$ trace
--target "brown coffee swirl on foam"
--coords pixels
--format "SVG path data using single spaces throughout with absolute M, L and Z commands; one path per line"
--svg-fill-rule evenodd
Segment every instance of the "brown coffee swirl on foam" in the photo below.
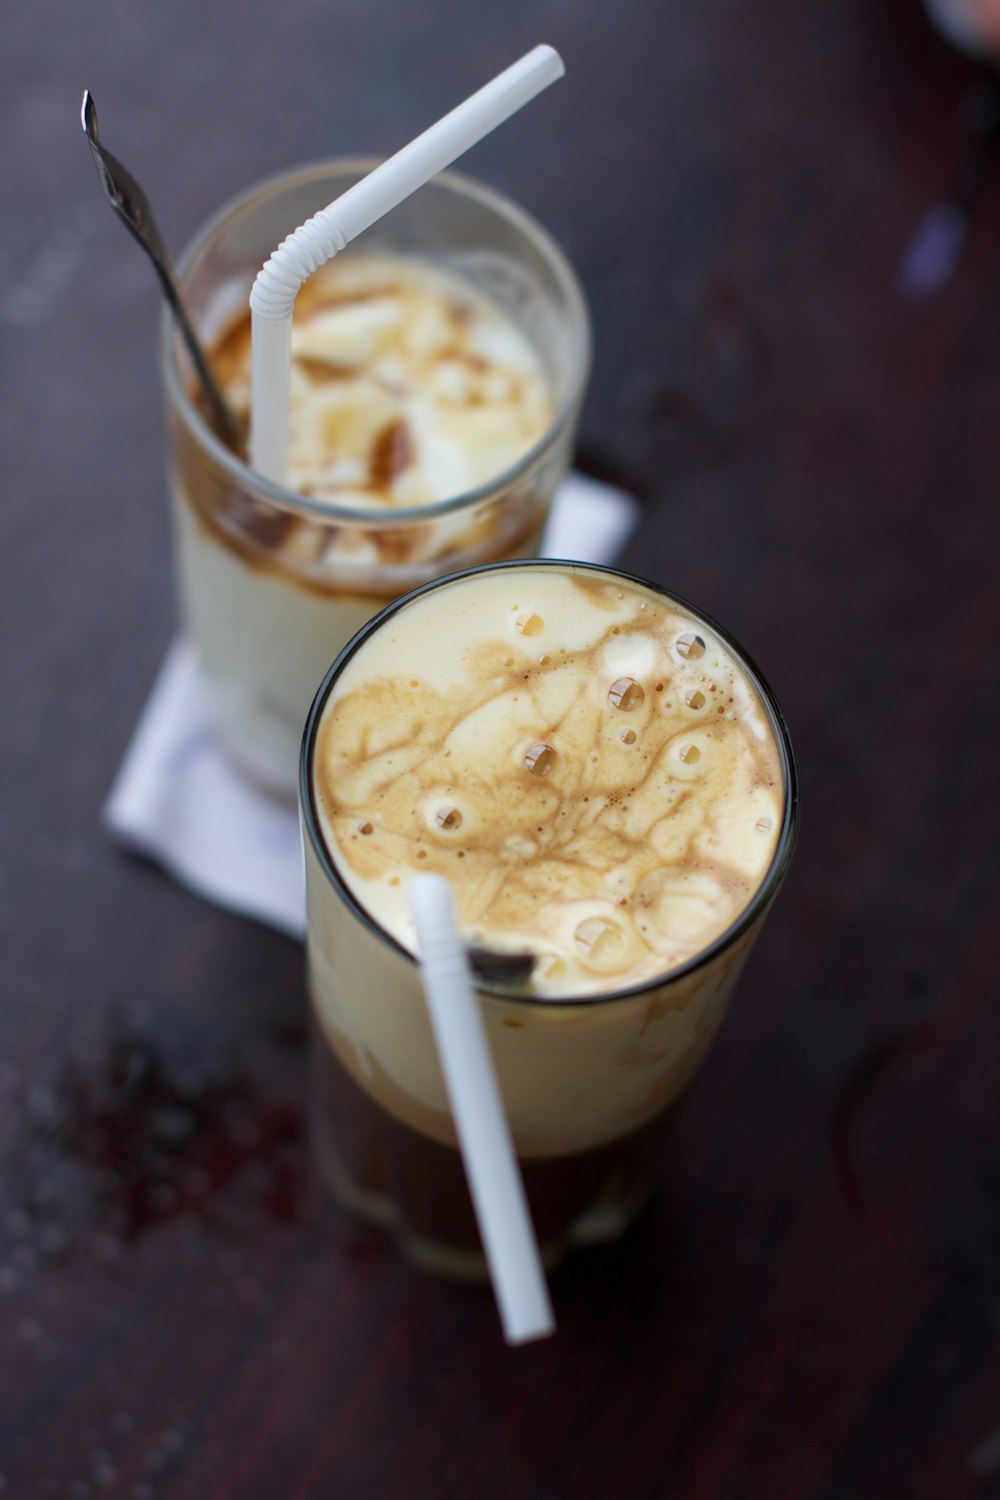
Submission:
M 431 505 L 477 489 L 510 470 L 545 435 L 555 410 L 540 360 L 526 335 L 501 308 L 457 276 L 414 257 L 348 254 L 319 269 L 299 293 L 293 320 L 288 488 L 301 495 L 381 516 L 398 509 Z M 526 550 L 544 518 L 516 506 L 508 517 L 498 512 L 432 519 L 426 525 L 340 527 L 279 511 L 238 492 L 231 481 L 178 432 L 185 493 L 205 526 L 255 567 L 282 567 L 307 586 L 332 591 L 331 574 L 441 559 L 495 540 L 498 557 Z M 250 425 L 251 341 L 249 314 L 244 314 L 217 339 L 211 354 L 218 377 L 237 416 Z
M 314 274 L 298 296 L 293 323 L 288 487 L 301 494 L 367 509 L 428 505 L 477 488 L 509 468 L 542 437 L 553 415 L 552 401 L 539 359 L 526 336 L 499 307 L 461 279 L 427 262 L 401 256 L 351 254 L 334 259 Z M 249 418 L 251 369 L 250 320 L 245 316 L 212 351 L 219 377 L 238 414 Z
M 732 925 L 754 896 L 772 862 L 781 826 L 784 797 L 780 759 L 766 710 L 741 665 L 705 626 L 651 591 L 556 566 L 478 576 L 440 587 L 414 601 L 366 641 L 345 666 L 326 705 L 312 769 L 324 835 L 342 878 L 376 922 L 412 951 L 415 944 L 404 893 L 409 873 L 433 869 L 452 881 L 461 928 L 469 940 L 490 948 L 537 953 L 534 987 L 541 994 L 580 995 L 610 991 L 663 975 L 703 950 Z

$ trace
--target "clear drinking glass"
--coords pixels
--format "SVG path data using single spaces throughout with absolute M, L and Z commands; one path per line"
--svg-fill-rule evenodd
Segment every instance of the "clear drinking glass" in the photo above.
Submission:
M 713 1041 L 741 971 L 790 863 L 797 827 L 796 775 L 792 749 L 781 711 L 761 674 L 726 631 L 666 591 L 606 568 L 536 561 L 503 565 L 518 572 L 554 566 L 626 581 L 669 603 L 723 641 L 760 695 L 779 752 L 784 789 L 782 822 L 772 862 L 753 898 L 728 930 L 689 961 L 649 983 L 578 999 L 540 999 L 497 984 L 477 991 L 543 1257 L 550 1266 L 575 1245 L 612 1240 L 627 1228 L 652 1191 L 678 1106 Z M 321 1169 L 342 1206 L 394 1233 L 409 1259 L 434 1273 L 458 1279 L 484 1280 L 485 1266 L 414 959 L 364 909 L 339 875 L 322 833 L 313 780 L 313 756 L 325 704 L 341 673 L 373 633 L 398 626 L 409 601 L 457 581 L 445 578 L 388 607 L 354 639 L 329 670 L 310 712 L 302 749 L 300 781 L 308 908 L 307 961 L 313 1032 L 312 1128 Z M 493 576 L 490 566 L 459 577 Z
M 358 242 L 365 250 L 417 255 L 466 280 L 511 316 L 535 349 L 550 387 L 554 414 L 547 432 L 516 464 L 485 485 L 431 505 L 385 511 L 353 508 L 299 495 L 256 474 L 217 437 L 196 400 L 191 366 L 167 314 L 162 324 L 162 365 L 168 417 L 169 475 L 181 615 L 197 648 L 215 729 L 228 753 L 253 780 L 279 795 L 294 796 L 300 731 L 313 695 L 331 659 L 362 624 L 389 601 L 430 579 L 476 563 L 533 555 L 538 546 L 555 488 L 567 468 L 590 359 L 589 325 L 583 295 L 572 269 L 554 242 L 530 217 L 504 197 L 464 177 L 446 172 L 419 190 Z M 209 345 L 244 307 L 259 266 L 290 231 L 369 172 L 377 162 L 353 160 L 314 165 L 268 180 L 224 207 L 196 236 L 179 261 L 180 278 L 198 331 Z

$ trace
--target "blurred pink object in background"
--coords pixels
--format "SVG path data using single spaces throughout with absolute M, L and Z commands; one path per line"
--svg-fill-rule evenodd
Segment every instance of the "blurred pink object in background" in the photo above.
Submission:
M 1000 59 L 1000 0 L 924 0 L 925 6 L 932 20 L 953 44 L 966 52 Z

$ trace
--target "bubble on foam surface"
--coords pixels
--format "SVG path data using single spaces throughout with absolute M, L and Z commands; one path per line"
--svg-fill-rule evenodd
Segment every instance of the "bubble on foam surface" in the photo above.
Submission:
M 536 742 L 528 748 L 523 757 L 523 763 L 526 769 L 534 775 L 542 777 L 548 776 L 554 768 L 556 763 L 556 752 L 552 747 L 542 742 Z
M 705 773 L 711 769 L 710 762 L 713 758 L 713 743 L 706 730 L 692 726 L 688 731 L 674 738 L 669 747 L 666 764 L 668 777 L 687 783 L 694 778 L 701 779 Z
M 634 745 L 638 737 L 635 729 L 626 729 L 621 732 L 620 737 L 621 742 L 627 745 Z
M 677 652 L 684 660 L 693 660 L 701 657 L 705 654 L 706 644 L 704 638 L 695 632 L 689 630 L 681 633 L 677 638 L 676 647 Z
M 688 707 L 695 710 L 699 710 L 704 707 L 706 701 L 704 693 L 699 689 L 692 689 L 684 694 L 684 700 Z
M 586 962 L 601 967 L 610 966 L 619 961 L 626 946 L 626 938 L 620 924 L 603 917 L 593 916 L 576 925 L 573 935 L 574 944 Z
M 461 827 L 463 821 L 461 811 L 455 806 L 442 806 L 435 812 L 435 821 L 438 826 L 443 829 L 455 831 Z
M 608 691 L 608 697 L 612 705 L 617 709 L 624 711 L 631 711 L 640 707 L 644 700 L 645 694 L 640 684 L 632 678 L 622 677 L 613 682 Z
M 540 635 L 544 627 L 544 621 L 537 613 L 525 612 L 517 616 L 514 623 L 518 633 L 530 637 Z
M 645 923 L 647 936 L 665 951 L 691 947 L 692 941 L 700 948 L 718 926 L 719 912 L 728 910 L 725 893 L 718 880 L 707 872 L 683 872 L 667 869 L 653 871 L 644 881 L 637 894 L 646 914 Z

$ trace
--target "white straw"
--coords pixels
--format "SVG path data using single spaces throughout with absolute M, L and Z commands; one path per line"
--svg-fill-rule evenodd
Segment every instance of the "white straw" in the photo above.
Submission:
M 452 893 L 447 881 L 438 875 L 425 874 L 412 877 L 407 891 L 419 941 L 421 974 L 453 1117 L 506 1341 L 515 1345 L 553 1334 L 555 1322 L 539 1251 L 473 985 L 467 955 L 456 928 Z
M 304 281 L 355 237 L 432 178 L 564 73 L 563 61 L 552 47 L 539 45 L 399 151 L 286 238 L 263 266 L 249 295 L 252 318 L 252 418 L 251 455 L 254 468 L 268 478 L 283 483 L 287 468 L 291 319 L 296 296 Z

